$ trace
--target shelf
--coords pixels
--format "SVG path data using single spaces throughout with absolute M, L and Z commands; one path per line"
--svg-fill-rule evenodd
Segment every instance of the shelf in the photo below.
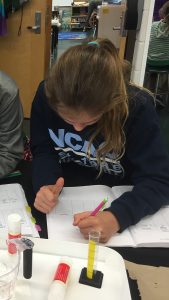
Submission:
M 72 9 L 71 24 L 71 28 L 77 29 L 84 28 L 84 26 L 85 26 L 88 14 L 88 5 L 80 5 L 82 6 L 76 5 L 72 5 Z
M 82 17 L 87 17 L 87 13 L 86 15 L 72 15 L 71 18 Z
M 88 7 L 89 6 L 88 2 L 86 5 L 73 5 L 71 6 L 75 8 Z
M 72 19 L 71 17 L 71 22 L 82 22 L 82 23 L 86 22 L 86 18 L 83 17 L 83 18 L 76 17 L 78 18 L 73 17 Z

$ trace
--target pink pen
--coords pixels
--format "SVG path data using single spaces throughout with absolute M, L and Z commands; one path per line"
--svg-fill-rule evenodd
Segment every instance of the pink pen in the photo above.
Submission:
M 105 204 L 105 203 L 109 200 L 105 199 L 94 209 L 95 210 L 91 212 L 90 216 L 94 216 L 98 213 L 97 212 L 101 211 L 99 210 L 102 209 Z

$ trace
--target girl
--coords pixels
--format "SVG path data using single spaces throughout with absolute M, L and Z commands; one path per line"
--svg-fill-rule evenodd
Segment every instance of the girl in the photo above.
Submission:
M 113 202 L 110 207 L 94 216 L 90 216 L 90 212 L 83 212 L 74 216 L 74 225 L 78 227 L 86 239 L 90 230 L 99 230 L 101 234 L 101 242 L 105 242 L 115 233 L 135 224 L 146 215 L 155 213 L 163 205 L 169 202 L 169 160 L 161 137 L 158 119 L 155 110 L 153 98 L 148 92 L 140 89 L 128 83 L 123 76 L 126 72 L 115 48 L 109 40 L 103 39 L 72 47 L 66 51 L 54 65 L 47 80 L 39 85 L 32 107 L 31 120 L 31 135 L 33 159 L 33 183 L 36 194 L 34 206 L 42 212 L 47 213 L 56 205 L 59 194 L 65 182 L 65 186 L 103 184 L 110 186 L 119 185 L 134 185 L 133 191 L 125 193 Z
M 169 1 L 168 1 L 160 8 L 159 13 L 161 20 L 157 22 L 152 23 L 150 39 L 149 45 L 148 54 L 147 64 L 150 66 L 169 66 Z

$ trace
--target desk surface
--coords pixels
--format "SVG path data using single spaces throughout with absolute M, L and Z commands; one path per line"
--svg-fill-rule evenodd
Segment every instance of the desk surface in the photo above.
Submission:
M 169 250 L 166 248 L 140 248 L 118 247 L 113 248 L 121 254 L 124 259 L 134 263 L 155 266 L 160 266 L 169 267 Z M 12 177 L 3 179 L 0 180 L 0 184 L 19 183 L 21 184 L 25 192 L 26 198 L 28 202 L 32 209 L 32 213 L 35 218 L 37 222 L 41 227 L 42 230 L 39 235 L 43 238 L 47 238 L 47 230 L 46 215 L 36 210 L 33 205 L 34 201 L 35 195 L 33 191 L 31 179 L 31 163 L 26 161 L 22 161 L 18 166 L 18 170 L 20 170 L 22 174 L 21 176 Z M 132 298 L 133 300 L 141 299 L 138 292 L 136 283 L 129 278 L 129 281 Z

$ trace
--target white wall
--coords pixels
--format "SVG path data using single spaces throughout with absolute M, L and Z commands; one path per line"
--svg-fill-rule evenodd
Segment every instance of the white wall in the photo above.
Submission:
M 52 3 L 52 10 L 54 6 L 71 6 L 72 0 L 53 0 Z
M 155 0 L 145 0 L 144 5 L 142 22 L 141 27 L 139 32 L 137 33 L 135 46 L 133 59 L 132 68 L 131 80 L 135 83 L 141 86 L 143 85 L 144 78 L 146 65 L 147 55 L 148 51 L 150 34 L 152 21 L 154 6 L 154 4 Z

